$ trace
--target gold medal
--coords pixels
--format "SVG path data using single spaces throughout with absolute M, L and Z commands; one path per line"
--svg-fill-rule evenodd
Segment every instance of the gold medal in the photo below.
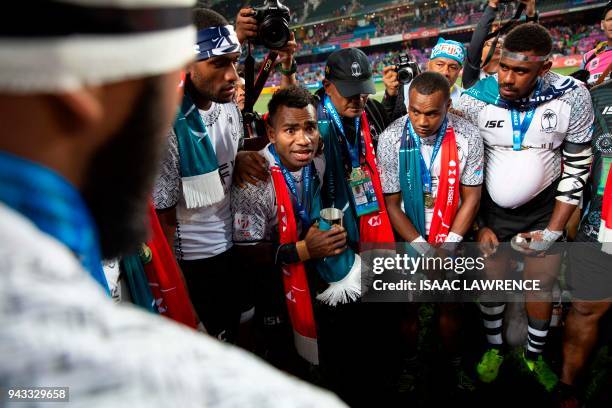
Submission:
M 435 202 L 432 194 L 430 193 L 424 193 L 424 203 L 425 207 L 429 209 L 433 209 L 434 208 L 434 204 Z

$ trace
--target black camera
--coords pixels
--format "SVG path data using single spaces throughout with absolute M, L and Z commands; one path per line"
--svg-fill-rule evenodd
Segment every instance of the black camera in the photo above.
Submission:
M 402 54 L 399 58 L 399 63 L 396 68 L 396 71 L 398 75 L 398 81 L 402 84 L 407 84 L 411 82 L 415 77 L 421 73 L 420 69 L 417 62 L 411 61 L 408 55 Z
M 284 5 L 278 0 L 265 0 L 264 4 L 258 7 L 254 7 L 255 12 L 254 17 L 258 23 L 258 33 L 257 38 L 252 42 L 255 44 L 260 44 L 269 49 L 281 49 L 286 45 L 290 38 L 289 24 L 290 16 L 290 11 L 288 7 Z

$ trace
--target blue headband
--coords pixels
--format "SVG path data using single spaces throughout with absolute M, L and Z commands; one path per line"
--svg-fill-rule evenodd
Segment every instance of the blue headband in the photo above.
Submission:
M 202 61 L 213 57 L 231 53 L 240 52 L 240 44 L 234 29 L 230 24 L 225 26 L 220 26 L 207 28 L 198 31 L 197 36 L 197 44 L 195 45 L 196 61 Z
M 450 40 L 446 40 L 440 37 L 436 45 L 433 49 L 431 55 L 430 60 L 441 57 L 448 58 L 457 61 L 462 66 L 465 58 L 465 50 L 463 44 L 456 41 Z

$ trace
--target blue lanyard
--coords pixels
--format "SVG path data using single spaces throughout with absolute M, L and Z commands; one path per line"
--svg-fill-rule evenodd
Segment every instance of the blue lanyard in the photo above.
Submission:
M 351 162 L 353 168 L 359 168 L 360 166 L 359 154 L 360 136 L 360 117 L 355 118 L 355 122 L 356 134 L 355 143 L 351 144 L 348 140 L 345 133 L 341 119 L 330 99 L 329 96 L 325 95 L 324 100 L 324 105 L 326 109 L 330 114 L 333 121 L 336 127 L 342 135 L 347 146 L 348 151 L 350 156 Z
M 511 119 L 513 131 L 513 150 L 520 151 L 527 132 L 529 128 L 536 111 L 536 107 L 534 107 L 528 111 L 525 116 L 521 124 L 519 111 L 515 109 L 511 109 Z M 540 96 L 542 84 L 538 79 L 538 83 L 534 95 L 535 101 Z
M 281 162 L 273 145 L 269 145 L 269 149 L 281 171 L 287 186 L 292 195 L 294 196 L 296 205 L 296 211 L 302 222 L 303 230 L 309 228 L 311 224 L 311 220 L 307 210 L 309 207 L 310 191 L 312 187 L 313 164 L 311 163 L 302 169 L 302 174 L 304 186 L 303 187 L 303 194 L 304 200 L 302 201 L 299 196 L 295 182 L 289 171 Z
M 426 193 L 432 193 L 432 180 L 431 173 L 435 159 L 441 147 L 447 128 L 447 119 L 444 120 L 436 136 L 433 150 L 429 166 L 426 164 L 421 151 L 421 140 L 414 130 L 410 121 L 408 118 L 406 126 L 410 135 L 418 150 L 421 164 L 422 181 L 425 188 Z
M 47 168 L 37 164 L 7 153 L 0 152 L 0 201 L 20 213 L 31 221 L 41 230 L 61 242 L 73 252 L 80 260 L 82 265 L 90 274 L 105 290 L 109 294 L 108 285 L 103 271 L 97 229 L 88 209 L 79 192 L 60 175 Z

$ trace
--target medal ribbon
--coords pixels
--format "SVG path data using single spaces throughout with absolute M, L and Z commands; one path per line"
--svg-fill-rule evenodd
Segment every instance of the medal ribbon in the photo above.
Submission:
M 511 109 L 511 119 L 513 131 L 513 150 L 520 151 L 525 137 L 533 118 L 535 113 L 536 107 L 532 107 L 526 114 L 522 123 L 521 123 L 520 119 L 520 115 L 519 111 L 515 109 Z M 537 100 L 540 95 L 542 86 L 541 81 L 538 81 L 534 95 L 534 99 Z
M 347 146 L 348 151 L 351 161 L 352 168 L 360 168 L 359 151 L 360 140 L 361 136 L 360 131 L 360 117 L 355 118 L 355 122 L 356 134 L 355 143 L 351 144 L 347 138 L 344 129 L 341 119 L 338 113 L 330 100 L 329 96 L 325 95 L 324 100 L 324 105 L 326 109 L 330 114 L 332 120 L 336 127 L 342 135 Z
M 304 186 L 302 195 L 304 199 L 300 199 L 295 181 L 287 168 L 282 164 L 278 155 L 273 145 L 269 145 L 269 150 L 278 165 L 285 180 L 285 182 L 290 192 L 295 197 L 295 209 L 303 224 L 303 229 L 308 229 L 311 224 L 311 220 L 307 210 L 310 205 L 309 201 L 310 197 L 310 191 L 312 187 L 312 178 L 313 172 L 312 168 L 313 164 L 312 162 L 302 169 L 302 174 Z
M 435 159 L 441 147 L 447 128 L 447 119 L 445 119 L 440 128 L 436 137 L 429 167 L 425 162 L 424 158 L 420 149 L 421 147 L 421 140 L 414 130 L 410 120 L 406 121 L 406 126 L 410 136 L 419 152 L 421 167 L 422 182 L 425 189 L 424 193 L 432 193 L 432 180 L 431 173 Z M 405 143 L 404 139 L 401 143 Z

